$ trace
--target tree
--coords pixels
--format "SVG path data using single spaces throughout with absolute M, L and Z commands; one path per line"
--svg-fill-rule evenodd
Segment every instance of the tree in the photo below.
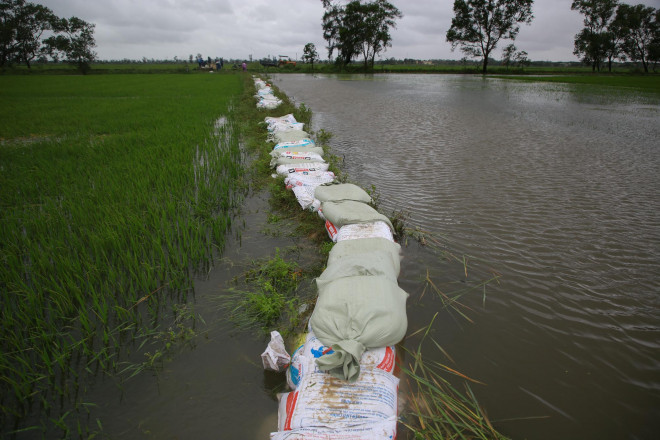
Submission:
M 93 34 L 95 25 L 88 23 L 83 20 L 76 17 L 72 17 L 69 19 L 58 19 L 52 29 L 57 33 L 55 36 L 47 38 L 44 42 L 48 52 L 52 57 L 61 54 L 69 63 L 77 65 L 81 72 L 86 73 L 90 68 L 90 64 L 96 59 L 96 53 L 91 49 L 96 46 Z
M 528 66 L 532 63 L 531 62 L 528 57 L 528 53 L 527 52 L 523 50 L 524 51 L 520 51 L 515 54 L 515 60 L 519 67 L 524 68 L 522 67 Z
M 391 40 L 390 29 L 396 26 L 396 18 L 402 17 L 401 13 L 396 7 L 386 0 L 375 0 L 364 3 L 358 0 L 353 0 L 344 5 L 327 0 L 322 0 L 325 11 L 322 22 L 324 34 L 324 38 L 328 43 L 328 55 L 331 59 L 334 51 L 338 53 L 337 60 L 340 65 L 344 66 L 351 62 L 357 55 L 362 54 L 366 71 L 369 65 L 373 68 L 376 55 L 391 46 Z
M 312 69 L 313 72 L 313 65 L 315 60 L 318 59 L 318 53 L 317 53 L 315 45 L 312 43 L 307 43 L 304 48 L 302 57 L 303 61 L 307 63 L 311 63 Z
M 615 34 L 609 31 L 609 27 L 611 23 L 618 0 L 573 0 L 571 9 L 578 11 L 585 16 L 583 22 L 585 27 L 575 36 L 574 43 L 574 54 L 582 59 L 585 64 L 591 65 L 593 71 L 600 70 L 601 64 L 605 58 L 608 58 L 610 71 L 611 69 L 611 61 L 618 53 L 618 47 Z
M 37 4 L 20 2 L 23 3 L 16 11 L 15 20 L 15 44 L 16 58 L 18 62 L 24 61 L 29 69 L 31 61 L 39 55 L 42 47 L 41 40 L 42 34 L 48 30 L 52 30 L 53 24 L 57 19 L 53 12 L 47 7 Z
M 654 46 L 660 39 L 660 14 L 652 7 L 648 7 L 641 4 L 633 6 L 625 4 L 621 4 L 617 9 L 615 18 L 613 24 L 614 32 L 621 36 L 622 40 L 621 50 L 633 61 L 637 61 L 641 62 L 645 72 L 648 73 L 648 69 L 649 59 L 654 57 Z
M 514 58 L 514 55 L 517 49 L 515 45 L 515 44 L 512 43 L 508 45 L 503 49 L 502 58 L 502 64 L 506 66 L 507 71 L 511 63 Z
M 453 8 L 455 15 L 445 37 L 452 45 L 452 50 L 459 46 L 466 55 L 474 57 L 483 57 L 482 72 L 486 75 L 489 57 L 501 39 L 515 40 L 520 30 L 519 22 L 529 24 L 533 18 L 532 11 L 533 0 L 455 0 Z

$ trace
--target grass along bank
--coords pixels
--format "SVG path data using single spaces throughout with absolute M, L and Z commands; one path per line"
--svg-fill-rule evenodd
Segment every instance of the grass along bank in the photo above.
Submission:
M 60 430 L 63 438 L 75 431 L 74 413 L 85 414 L 84 388 L 95 372 L 117 373 L 126 368 L 122 355 L 124 348 L 155 332 L 162 317 L 178 314 L 175 306 L 186 302 L 195 270 L 209 265 L 215 252 L 222 248 L 237 200 L 233 197 L 242 169 L 232 101 L 243 91 L 239 77 L 232 75 L 108 75 L 100 76 L 0 76 L 0 176 L 0 288 L 3 294 L 0 309 L 0 423 L 2 435 L 23 429 L 45 433 Z M 83 437 L 90 430 L 78 421 L 76 431 Z
M 491 77 L 517 81 L 562 83 L 571 84 L 592 85 L 652 92 L 656 93 L 660 93 L 660 75 L 568 75 L 546 76 L 496 76 Z

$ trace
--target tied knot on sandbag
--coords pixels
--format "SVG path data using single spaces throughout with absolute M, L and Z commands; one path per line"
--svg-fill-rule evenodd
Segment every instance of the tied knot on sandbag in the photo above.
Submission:
M 343 340 L 332 345 L 333 353 L 327 354 L 321 357 L 316 360 L 318 368 L 323 371 L 327 371 L 331 376 L 350 382 L 355 382 L 358 378 L 360 374 L 360 366 L 359 362 L 366 348 L 363 344 L 355 340 Z

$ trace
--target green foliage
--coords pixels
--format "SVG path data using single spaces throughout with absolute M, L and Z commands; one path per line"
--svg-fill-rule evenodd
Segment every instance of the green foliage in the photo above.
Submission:
M 307 43 L 304 48 L 303 51 L 302 60 L 307 63 L 310 63 L 313 71 L 313 67 L 314 63 L 318 58 L 318 53 L 314 44 L 312 43 Z
M 622 39 L 621 47 L 621 51 L 633 61 L 641 62 L 644 70 L 647 74 L 649 70 L 649 61 L 660 61 L 660 55 L 660 10 L 645 6 L 641 4 L 633 6 L 625 4 L 620 4 L 617 10 L 615 19 L 612 24 L 613 32 Z
M 334 51 L 338 52 L 337 62 L 342 67 L 348 65 L 358 54 L 363 56 L 365 71 L 369 65 L 373 68 L 376 55 L 391 46 L 391 40 L 390 29 L 396 26 L 396 19 L 402 17 L 401 11 L 392 4 L 385 0 L 375 0 L 368 2 L 353 0 L 344 5 L 333 3 L 329 0 L 322 0 L 325 11 L 322 21 L 324 38 L 328 43 L 328 57 L 331 58 Z
M 532 9 L 533 0 L 455 0 L 453 8 L 455 14 L 450 28 L 447 32 L 446 38 L 452 45 L 452 50 L 459 46 L 468 57 L 483 57 L 482 72 L 487 74 L 487 68 L 490 55 L 501 39 L 515 40 L 520 28 L 519 23 L 530 23 L 533 18 Z

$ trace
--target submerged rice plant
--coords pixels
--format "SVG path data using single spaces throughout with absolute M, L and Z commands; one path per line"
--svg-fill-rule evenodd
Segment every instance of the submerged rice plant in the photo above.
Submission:
M 58 425 L 66 426 L 66 402 L 79 401 L 79 391 L 88 373 L 116 371 L 123 346 L 157 325 L 165 305 L 184 301 L 193 288 L 191 274 L 210 263 L 215 252 L 221 249 L 237 202 L 235 193 L 242 167 L 232 103 L 243 87 L 237 75 L 111 75 L 103 76 L 0 76 L 0 353 L 0 434 L 29 428 L 44 431 Z M 225 117 L 222 127 L 215 121 Z

